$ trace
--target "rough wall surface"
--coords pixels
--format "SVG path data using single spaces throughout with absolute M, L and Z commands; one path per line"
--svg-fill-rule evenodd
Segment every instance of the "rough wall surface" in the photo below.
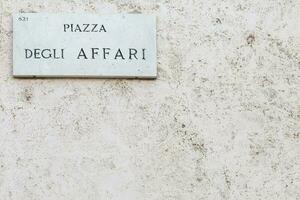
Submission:
M 0 128 L 0 200 L 141 200 L 260 199 L 266 200 L 283 199 L 300 199 L 300 31 L 299 20 L 300 6 L 299 1 L 254 0 L 250 1 L 236 0 L 166 0 L 162 1 L 130 0 L 126 1 L 96 0 L 0 0 Z M 133 80 L 67 79 L 12 79 L 12 20 L 11 14 L 15 12 L 59 12 L 111 14 L 116 13 L 156 13 L 158 22 L 157 28 L 158 62 L 159 78 L 153 81 Z

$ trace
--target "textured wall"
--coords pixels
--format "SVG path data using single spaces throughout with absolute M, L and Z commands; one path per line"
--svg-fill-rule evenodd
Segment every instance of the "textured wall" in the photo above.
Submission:
M 0 200 L 143 200 L 260 199 L 266 200 L 283 199 L 300 199 L 300 30 L 299 21 L 300 5 L 298 0 L 255 0 L 251 1 L 237 0 L 175 0 L 153 1 L 139 0 L 119 1 L 105 0 L 101 1 L 65 0 L 0 0 L 1 12 L 0 57 Z M 110 14 L 115 13 L 153 13 L 157 14 L 158 64 L 159 76 L 157 80 L 46 79 L 12 79 L 12 20 L 11 14 L 15 12 L 62 12 Z

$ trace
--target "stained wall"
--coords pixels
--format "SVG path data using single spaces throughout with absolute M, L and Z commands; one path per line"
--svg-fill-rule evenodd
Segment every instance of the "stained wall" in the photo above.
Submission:
M 122 1 L 100 0 L 0 0 L 0 190 L 0 200 L 126 200 L 143 200 L 258 199 L 270 200 L 279 199 L 300 199 L 300 30 L 299 21 L 300 5 L 298 1 L 242 0 L 171 0 L 158 1 L 135 0 Z M 152 13 L 157 15 L 158 78 L 154 80 L 80 79 L 16 79 L 12 77 L 12 14 L 20 12 L 79 13 L 111 14 L 120 13 Z

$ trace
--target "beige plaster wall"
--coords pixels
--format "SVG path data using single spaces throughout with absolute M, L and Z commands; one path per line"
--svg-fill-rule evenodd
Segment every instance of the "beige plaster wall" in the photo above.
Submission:
M 298 0 L 166 0 L 162 1 L 130 0 L 126 1 L 98 0 L 0 0 L 0 134 L 0 200 L 144 200 L 256 199 L 270 200 L 279 199 L 300 199 L 300 27 L 299 22 L 300 4 Z M 116 13 L 153 13 L 157 15 L 158 64 L 159 78 L 155 80 L 48 79 L 13 79 L 12 74 L 12 21 L 11 14 L 15 12 L 59 12 L 111 14 Z

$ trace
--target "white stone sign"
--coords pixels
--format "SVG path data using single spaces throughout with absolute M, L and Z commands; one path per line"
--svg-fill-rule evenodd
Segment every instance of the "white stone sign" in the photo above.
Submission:
M 152 15 L 148 15 L 134 14 L 103 16 L 84 14 L 47 14 L 24 13 L 14 15 L 13 20 L 13 75 L 16 77 L 87 77 L 120 78 L 156 78 L 157 73 L 156 60 L 156 18 Z

